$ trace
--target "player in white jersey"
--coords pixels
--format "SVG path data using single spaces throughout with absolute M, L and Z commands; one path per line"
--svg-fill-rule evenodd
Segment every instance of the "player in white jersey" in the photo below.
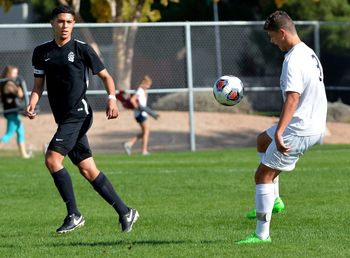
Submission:
M 300 40 L 293 22 L 285 11 L 276 11 L 269 16 L 265 22 L 264 28 L 267 32 L 273 44 L 277 45 L 282 51 L 286 52 L 280 79 L 280 85 L 284 102 L 278 123 L 259 135 L 257 141 L 257 149 L 262 159 L 255 174 L 256 190 L 256 210 L 254 210 L 257 220 L 256 231 L 244 239 L 237 242 L 239 244 L 270 243 L 270 222 L 272 213 L 276 211 L 276 199 L 281 201 L 280 208 L 285 209 L 283 204 L 278 195 L 278 176 L 283 171 L 292 171 L 295 167 L 297 161 L 310 147 L 322 141 L 326 126 L 327 104 L 321 63 L 312 49 L 307 46 Z

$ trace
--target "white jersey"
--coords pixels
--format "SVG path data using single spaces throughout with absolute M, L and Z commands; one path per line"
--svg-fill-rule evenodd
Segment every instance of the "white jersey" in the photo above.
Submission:
M 292 91 L 300 93 L 300 98 L 299 103 L 291 121 L 286 129 L 286 133 L 289 133 L 301 136 L 307 136 L 320 134 L 324 133 L 326 125 L 327 105 L 327 101 L 325 92 L 325 88 L 323 80 L 323 71 L 321 63 L 312 49 L 308 47 L 305 43 L 301 42 L 287 52 L 284 59 L 280 81 L 280 86 L 282 91 L 284 102 L 286 97 L 286 92 Z
M 138 102 L 140 106 L 147 106 L 147 95 L 144 89 L 140 87 L 136 90 L 135 95 L 137 96 Z M 145 117 L 149 115 L 144 111 L 140 111 L 137 109 L 135 109 L 134 114 L 135 117 L 139 116 L 141 114 Z

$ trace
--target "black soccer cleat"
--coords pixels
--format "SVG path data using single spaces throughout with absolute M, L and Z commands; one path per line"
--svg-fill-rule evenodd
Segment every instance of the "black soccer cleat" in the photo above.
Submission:
M 119 219 L 120 225 L 121 223 L 122 232 L 130 232 L 132 229 L 133 224 L 136 222 L 139 217 L 139 214 L 137 210 L 132 208 L 129 208 L 129 212 L 123 216 L 122 215 Z
M 83 216 L 82 215 L 78 216 L 74 214 L 70 214 L 72 215 L 67 215 L 67 216 L 64 220 L 63 224 L 56 230 L 56 233 L 61 234 L 69 232 L 74 230 L 77 228 L 81 227 L 85 224 L 85 220 Z

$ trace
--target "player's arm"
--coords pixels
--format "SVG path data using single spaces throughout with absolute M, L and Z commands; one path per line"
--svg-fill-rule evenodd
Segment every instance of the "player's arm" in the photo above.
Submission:
M 35 108 L 42 95 L 44 89 L 45 77 L 34 77 L 34 85 L 29 102 L 29 103 L 26 109 L 26 117 L 27 115 L 30 119 L 34 119 L 36 117 Z
M 135 94 L 130 97 L 130 102 L 134 108 L 138 108 L 139 107 L 138 96 L 139 95 Z
M 279 151 L 285 155 L 287 155 L 290 150 L 290 146 L 286 146 L 283 141 L 282 135 L 290 122 L 295 112 L 299 102 L 300 97 L 300 93 L 294 92 L 288 91 L 290 92 L 286 92 L 286 99 L 282 108 L 282 110 L 275 134 L 275 138 L 276 146 Z
M 106 115 L 108 119 L 114 119 L 118 117 L 119 113 L 118 107 L 117 106 L 116 99 L 115 95 L 116 95 L 115 85 L 113 79 L 106 69 L 104 69 L 98 73 L 97 74 L 102 80 L 105 86 L 106 91 L 108 95 L 108 97 L 106 109 Z
M 24 97 L 24 93 L 23 89 L 19 86 L 18 85 L 17 96 L 19 98 L 23 98 Z

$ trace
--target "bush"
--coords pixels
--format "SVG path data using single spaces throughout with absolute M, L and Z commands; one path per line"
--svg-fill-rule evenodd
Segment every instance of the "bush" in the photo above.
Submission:
M 339 100 L 337 102 L 329 103 L 328 104 L 328 108 L 327 121 L 332 122 L 350 122 L 350 106 L 343 103 Z
M 214 98 L 211 92 L 195 92 L 194 95 L 194 111 L 213 112 L 226 112 L 235 113 L 250 114 L 254 113 L 254 111 L 251 104 L 246 96 L 243 99 L 240 103 L 233 107 L 220 105 Z M 153 103 L 152 108 L 157 110 L 170 111 L 189 111 L 188 92 L 182 92 L 180 93 L 172 93 L 160 98 L 155 102 Z M 337 102 L 331 103 L 329 101 L 328 106 L 327 121 L 332 122 L 350 122 L 350 106 L 345 104 L 338 100 Z

